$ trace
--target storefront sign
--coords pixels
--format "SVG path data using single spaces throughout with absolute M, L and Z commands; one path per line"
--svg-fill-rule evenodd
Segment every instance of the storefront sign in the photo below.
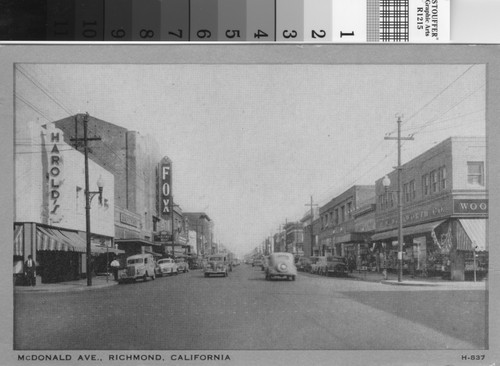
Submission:
M 423 221 L 429 221 L 429 219 L 434 219 L 447 216 L 451 214 L 451 207 L 446 207 L 450 205 L 440 204 L 442 205 L 434 205 L 427 208 L 421 209 L 403 213 L 403 225 L 405 226 L 414 224 Z M 381 220 L 377 220 L 377 229 L 380 229 L 397 226 L 398 222 L 397 217 L 393 217 Z
M 134 227 L 138 227 L 139 225 L 139 220 L 131 216 L 124 213 L 120 213 L 120 222 Z
M 164 219 L 168 219 L 170 217 L 171 203 L 171 183 L 172 185 L 171 176 L 171 163 L 165 161 L 161 164 L 160 171 L 160 178 L 161 182 L 160 193 L 160 210 L 161 214 Z
M 57 144 L 60 142 L 60 133 L 50 129 L 49 131 L 50 143 L 51 149 L 50 147 L 48 172 L 49 178 L 49 212 L 52 223 L 56 223 L 61 221 L 59 198 L 60 196 L 60 185 L 62 169 L 62 164 L 60 151 Z
M 467 199 L 469 200 L 462 199 L 458 200 L 454 200 L 454 213 L 469 214 L 488 214 L 488 199 Z

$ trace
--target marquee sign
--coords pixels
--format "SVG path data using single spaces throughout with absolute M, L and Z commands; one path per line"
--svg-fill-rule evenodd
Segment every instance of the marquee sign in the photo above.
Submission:
M 48 134 L 50 138 L 50 144 L 48 144 L 49 156 L 48 174 L 49 178 L 49 213 L 52 223 L 60 222 L 62 219 L 60 212 L 60 204 L 59 199 L 61 194 L 60 187 L 62 168 L 62 163 L 61 154 L 58 145 L 60 142 L 60 132 L 55 132 L 55 129 L 50 129 Z

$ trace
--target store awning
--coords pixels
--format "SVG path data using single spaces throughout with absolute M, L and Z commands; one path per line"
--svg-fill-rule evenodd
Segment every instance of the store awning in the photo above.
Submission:
M 73 241 L 63 234 L 60 230 L 47 228 L 37 227 L 37 250 L 42 251 L 67 251 L 86 252 L 86 246 L 82 244 L 80 240 Z
M 442 221 L 438 221 L 407 227 L 403 227 L 403 236 L 413 235 L 418 234 L 424 234 L 432 231 L 438 226 L 444 222 L 444 220 L 440 220 Z M 377 233 L 372 236 L 372 240 L 375 241 L 398 237 L 398 229 L 394 229 L 389 231 Z
M 366 233 L 351 232 L 353 233 L 348 233 L 341 236 L 339 236 L 335 237 L 335 243 L 337 244 L 344 243 L 363 242 L 370 239 L 370 235 Z
M 22 256 L 23 254 L 23 225 L 16 225 L 14 231 L 14 255 L 17 256 Z
M 486 219 L 459 219 L 460 223 L 467 234 L 471 242 L 467 241 L 457 240 L 457 250 L 465 250 L 472 251 L 474 246 L 477 246 L 476 251 L 486 251 Z

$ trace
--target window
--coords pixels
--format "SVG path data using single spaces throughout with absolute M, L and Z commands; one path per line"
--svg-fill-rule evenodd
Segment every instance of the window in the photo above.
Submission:
M 430 173 L 431 181 L 431 187 L 432 193 L 434 193 L 438 192 L 438 172 L 435 170 Z
M 410 180 L 409 186 L 410 184 L 409 191 L 410 189 L 411 200 L 414 200 L 416 197 L 416 191 L 415 182 L 413 179 L 411 182 Z
M 352 218 L 352 202 L 349 202 L 347 203 L 348 207 L 347 205 L 348 214 L 348 218 Z
M 339 222 L 339 215 L 338 208 L 334 210 L 335 214 L 335 224 L 337 224 L 338 226 Z
M 444 166 L 440 168 L 440 188 L 441 190 L 445 190 L 446 188 L 446 167 Z
M 469 162 L 467 163 L 468 169 L 468 183 L 471 184 L 484 186 L 484 163 L 482 162 Z
M 429 174 L 425 174 L 422 178 L 423 195 L 425 196 L 430 194 L 430 181 Z
M 345 220 L 345 206 L 341 206 L 341 222 L 344 222 Z
M 410 200 L 410 190 L 409 183 L 405 183 L 403 187 L 404 197 L 405 202 L 409 202 Z

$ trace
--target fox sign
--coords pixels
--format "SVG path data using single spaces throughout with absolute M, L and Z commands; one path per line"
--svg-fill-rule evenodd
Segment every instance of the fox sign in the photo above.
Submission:
M 160 204 L 161 210 L 161 215 L 165 218 L 170 215 L 171 199 L 171 185 L 172 181 L 171 179 L 172 175 L 171 168 L 171 164 L 165 163 L 161 165 L 161 172 L 160 170 L 161 178 L 161 206 Z

